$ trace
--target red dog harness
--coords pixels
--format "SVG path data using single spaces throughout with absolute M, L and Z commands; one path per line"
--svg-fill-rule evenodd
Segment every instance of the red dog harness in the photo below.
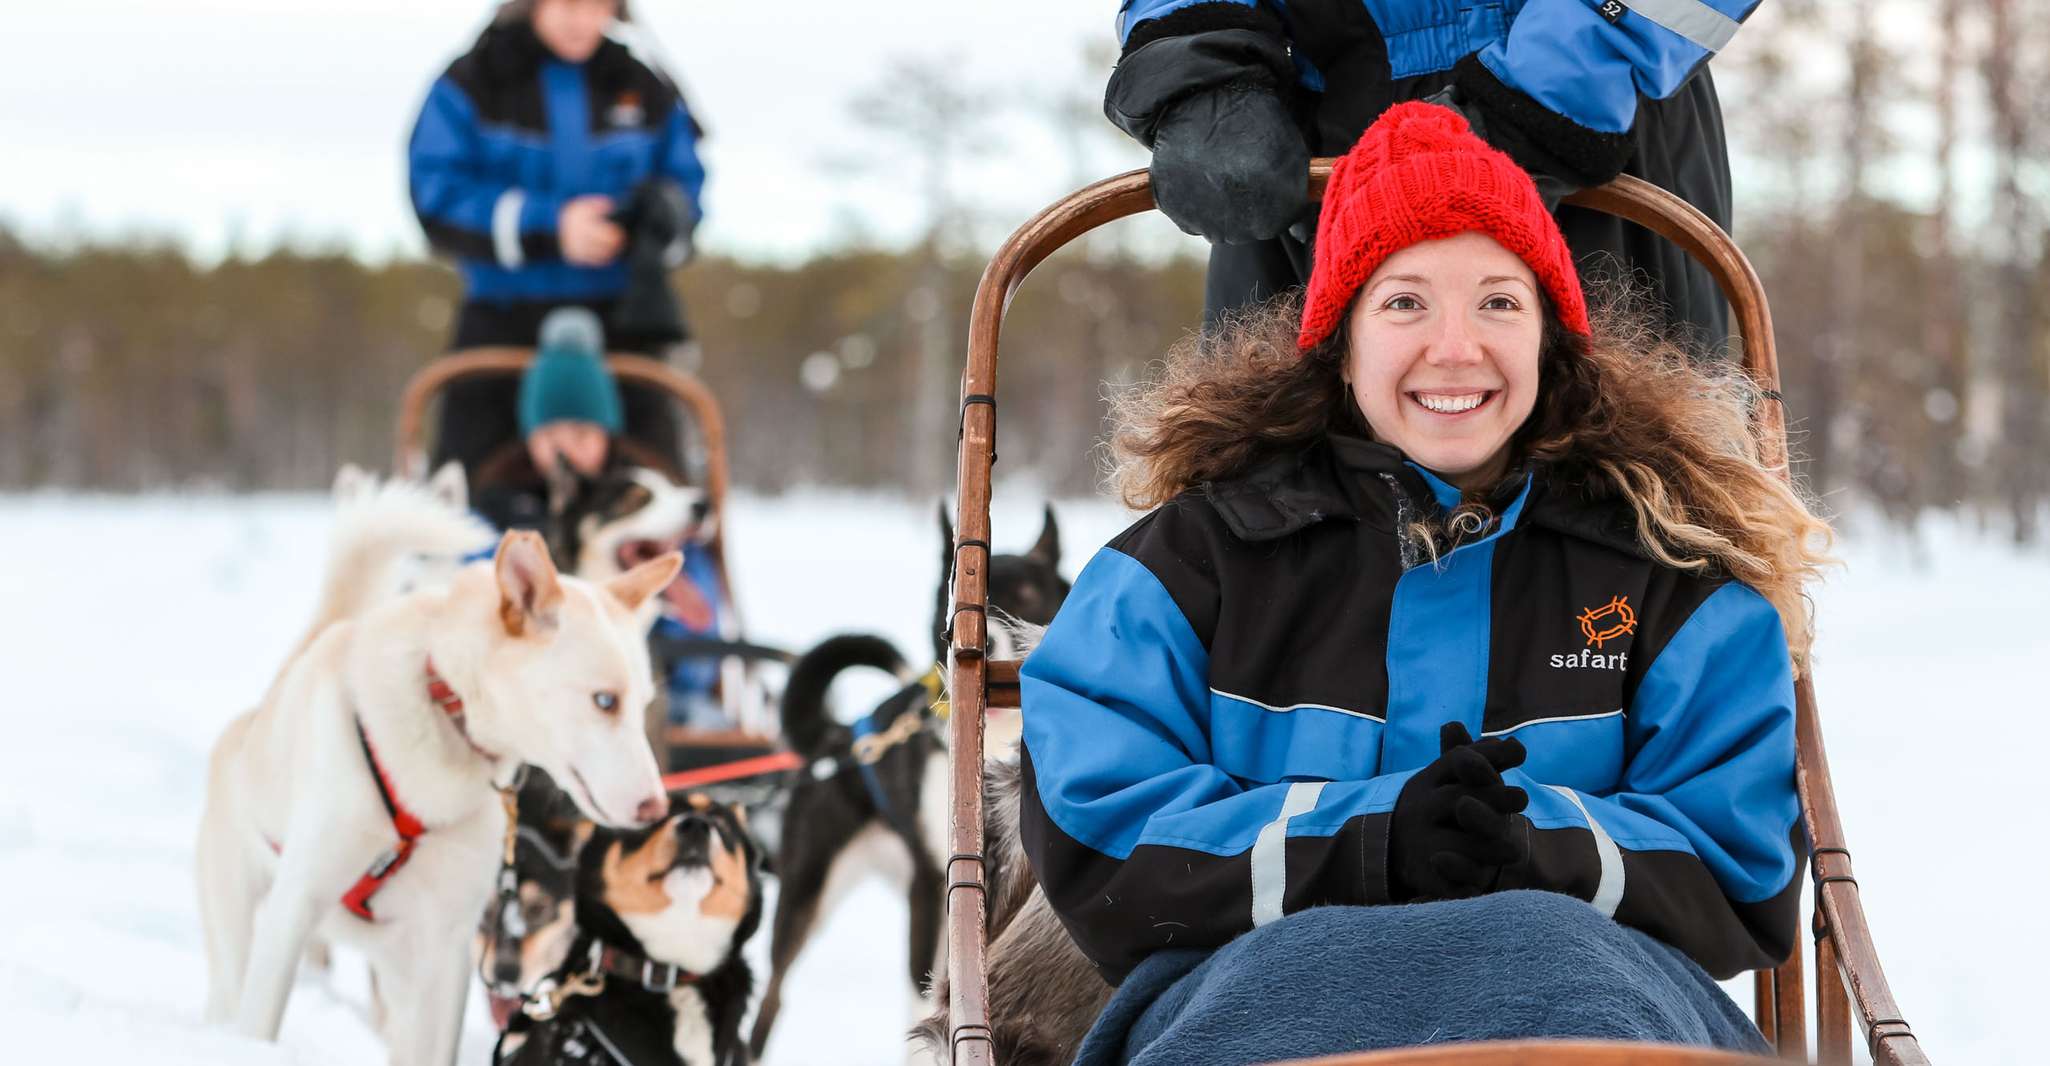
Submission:
M 379 855 L 365 872 L 341 898 L 342 904 L 355 916 L 366 921 L 376 920 L 369 903 L 387 881 L 406 865 L 426 827 L 399 799 L 358 716 L 356 730 L 363 753 L 399 841 Z M 472 749 L 486 758 L 495 761 L 495 757 L 477 745 L 467 732 L 463 701 L 436 671 L 430 658 L 425 666 L 429 699 L 441 709 Z M 273 851 L 282 851 L 279 844 L 271 842 Z

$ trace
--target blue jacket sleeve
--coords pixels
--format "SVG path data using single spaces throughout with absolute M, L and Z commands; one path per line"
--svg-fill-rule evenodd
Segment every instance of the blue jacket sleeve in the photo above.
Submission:
M 1214 947 L 1259 924 L 1315 904 L 1385 902 L 1385 819 L 1407 773 L 1360 781 L 1251 782 L 1235 778 L 1213 763 L 1209 730 L 1208 652 L 1176 598 L 1204 595 L 1194 568 L 1175 572 L 1173 594 L 1147 564 L 1111 546 L 1092 559 L 1021 673 L 1026 786 L 1021 801 L 1021 836 L 1045 894 L 1081 948 L 1114 983 L 1152 952 L 1167 947 Z
M 692 221 L 702 221 L 704 214 L 702 195 L 706 179 L 706 170 L 697 150 L 698 128 L 679 97 L 665 127 L 660 148 L 658 165 L 662 175 L 677 184 L 684 194 L 693 213 Z
M 1479 61 L 1503 84 L 1582 127 L 1600 133 L 1622 133 L 1633 127 L 1638 95 L 1661 100 L 1671 95 L 1704 63 L 1724 47 L 1761 0 L 1528 0 L 1510 26 L 1506 37 L 1479 51 Z
M 1795 781 L 1794 684 L 1782 622 L 1772 605 L 1752 589 L 1731 581 L 1707 596 L 1649 666 L 1625 715 L 1626 765 L 1618 788 L 1595 795 L 1531 780 L 1521 769 L 1505 776 L 1530 793 L 1531 857 L 1527 868 L 1510 874 L 1511 887 L 1545 888 L 1589 898 L 1598 909 L 1685 951 L 1718 979 L 1780 963 L 1794 947 L 1804 851 Z
M 446 76 L 432 86 L 408 143 L 409 183 L 412 204 L 432 247 L 455 257 L 490 261 L 514 269 L 529 261 L 560 257 L 554 228 L 562 204 L 559 197 L 539 194 L 487 176 L 478 131 L 479 118 L 473 102 Z

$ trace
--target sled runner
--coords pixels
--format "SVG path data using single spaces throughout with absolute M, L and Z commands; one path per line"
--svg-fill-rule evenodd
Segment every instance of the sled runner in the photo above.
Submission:
M 617 380 L 662 395 L 681 409 L 686 432 L 694 437 L 697 462 L 686 464 L 681 456 L 663 454 L 625 435 L 613 441 L 622 459 L 703 492 L 709 514 L 716 517 L 710 533 L 687 551 L 686 574 L 715 590 L 723 624 L 716 631 L 703 634 L 667 630 L 659 623 L 651 642 L 659 663 L 716 664 L 719 700 L 730 725 L 719 729 L 671 723 L 658 702 L 650 717 L 651 738 L 666 770 L 686 770 L 763 755 L 777 748 L 755 666 L 764 660 L 788 661 L 789 653 L 748 642 L 741 634 L 740 613 L 726 561 L 726 500 L 729 474 L 723 413 L 715 397 L 697 377 L 648 356 L 612 353 L 606 361 Z M 534 358 L 531 349 L 491 348 L 461 351 L 444 356 L 413 374 L 402 395 L 396 425 L 395 471 L 425 472 L 430 461 L 426 427 L 430 409 L 452 384 L 463 381 L 516 378 Z
M 1101 225 L 1153 208 L 1147 172 L 1135 171 L 1088 186 L 1053 205 L 1011 234 L 983 274 L 973 306 L 961 410 L 951 638 L 951 816 L 948 870 L 948 986 L 946 1041 L 953 1066 L 990 1066 L 995 1060 L 988 1003 L 985 914 L 990 901 L 984 858 L 983 727 L 987 708 L 1019 706 L 1018 662 L 986 658 L 991 479 L 995 445 L 997 348 L 1005 307 L 1031 270 L 1055 251 Z M 1829 775 L 1811 679 L 1797 682 L 1798 791 L 1812 852 L 1814 954 L 1798 949 L 1784 964 L 1754 973 L 1754 1020 L 1783 1058 L 1807 1058 L 1809 1010 L 1814 1011 L 1819 1062 L 1850 1063 L 1854 1039 L 1861 1035 L 1874 1063 L 1909 1065 L 1928 1061 L 1892 997 L 1864 913 Z M 1744 344 L 1744 364 L 1767 398 L 1752 415 L 1766 463 L 1784 470 L 1787 447 L 1770 313 L 1758 277 L 1730 238 L 1694 208 L 1663 190 L 1628 176 L 1570 198 L 1568 202 L 1636 222 L 1674 242 L 1709 270 L 1731 302 Z M 1678 1047 L 1557 1041 L 1448 1045 L 1317 1059 L 1322 1066 L 1473 1066 L 1508 1063 L 1673 1066 L 1754 1061 L 1729 1053 Z M 1311 194 L 1321 196 L 1331 160 L 1312 163 Z M 1597 633 L 1613 619 L 1591 616 L 1582 623 Z M 1803 982 L 1812 965 L 1813 993 Z

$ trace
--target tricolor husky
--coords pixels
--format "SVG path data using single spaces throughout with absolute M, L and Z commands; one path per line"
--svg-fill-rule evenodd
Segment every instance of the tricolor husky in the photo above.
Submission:
M 644 825 L 662 817 L 669 806 L 639 719 L 654 690 L 637 612 L 681 565 L 675 553 L 654 559 L 600 586 L 558 575 L 539 536 L 517 531 L 502 538 L 494 560 L 465 567 L 446 585 L 421 588 L 329 626 L 293 657 L 259 709 L 230 723 L 213 753 L 197 858 L 210 968 L 209 1018 L 233 1021 L 245 1036 L 275 1038 L 301 954 L 314 937 L 358 946 L 369 958 L 392 1064 L 444 1066 L 454 1054 L 470 966 L 469 938 L 491 890 L 508 825 L 499 794 L 525 762 L 547 769 L 591 819 L 612 826 Z
M 792 785 L 775 865 L 780 887 L 771 926 L 771 973 L 750 1039 L 753 1053 L 760 1057 L 779 1013 L 782 984 L 816 924 L 836 904 L 838 893 L 871 868 L 881 868 L 905 885 L 910 915 L 910 980 L 920 994 L 942 961 L 949 757 L 939 720 L 941 668 L 908 683 L 853 729 L 832 719 L 824 698 L 835 675 L 850 667 L 870 667 L 906 675 L 903 660 L 887 641 L 857 634 L 828 638 L 794 664 L 782 704 L 785 739 L 812 764 Z M 1050 505 L 1038 541 L 1023 555 L 993 554 L 988 567 L 990 655 L 1013 659 L 1063 603 L 1070 584 L 1059 572 L 1059 531 Z M 954 604 L 950 587 L 955 537 L 943 512 L 941 573 L 934 616 L 934 651 L 939 663 L 948 655 L 946 629 Z M 1021 729 L 1017 714 L 992 714 L 985 735 L 985 759 L 1003 758 L 1015 751 Z
M 565 961 L 537 987 L 498 1045 L 493 1062 L 514 1066 L 731 1066 L 748 1061 L 739 1026 L 752 988 L 751 970 L 741 951 L 761 919 L 760 854 L 740 808 L 716 802 L 700 792 L 677 795 L 673 814 L 653 829 L 633 831 L 596 830 L 579 854 L 574 907 L 576 928 Z

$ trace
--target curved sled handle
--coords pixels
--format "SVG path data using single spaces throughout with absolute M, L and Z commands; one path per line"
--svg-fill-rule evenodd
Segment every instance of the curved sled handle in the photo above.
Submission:
M 987 1066 L 995 1061 L 987 1005 L 982 773 L 984 716 L 993 695 L 1015 707 L 1018 663 L 985 660 L 991 463 L 994 456 L 997 351 L 1004 310 L 1027 274 L 1056 250 L 1106 223 L 1154 208 L 1146 171 L 1133 171 L 1092 184 L 1060 200 L 1017 229 L 993 256 L 979 284 L 971 314 L 961 410 L 949 684 L 955 712 L 949 724 L 952 751 L 948 875 L 949 1042 L 955 1066 Z M 1797 684 L 1798 779 L 1805 820 L 1816 851 L 1817 1012 L 1823 1061 L 1849 1061 L 1851 1007 L 1875 1062 L 1909 1065 L 1927 1062 L 1892 998 L 1857 895 L 1829 778 L 1811 681 Z M 1743 364 L 1768 399 L 1753 411 L 1753 426 L 1766 464 L 1789 476 L 1777 356 L 1767 298 L 1756 272 L 1726 233 L 1678 196 L 1626 175 L 1605 186 L 1580 192 L 1564 202 L 1626 218 L 1674 242 L 1711 273 L 1730 302 L 1743 343 Z M 1807 1047 L 1802 952 L 1798 949 L 1782 967 L 1756 974 L 1756 1018 L 1768 1039 L 1790 1056 L 1804 1056 Z M 1310 165 L 1310 192 L 1320 199 L 1333 161 L 1319 158 Z

